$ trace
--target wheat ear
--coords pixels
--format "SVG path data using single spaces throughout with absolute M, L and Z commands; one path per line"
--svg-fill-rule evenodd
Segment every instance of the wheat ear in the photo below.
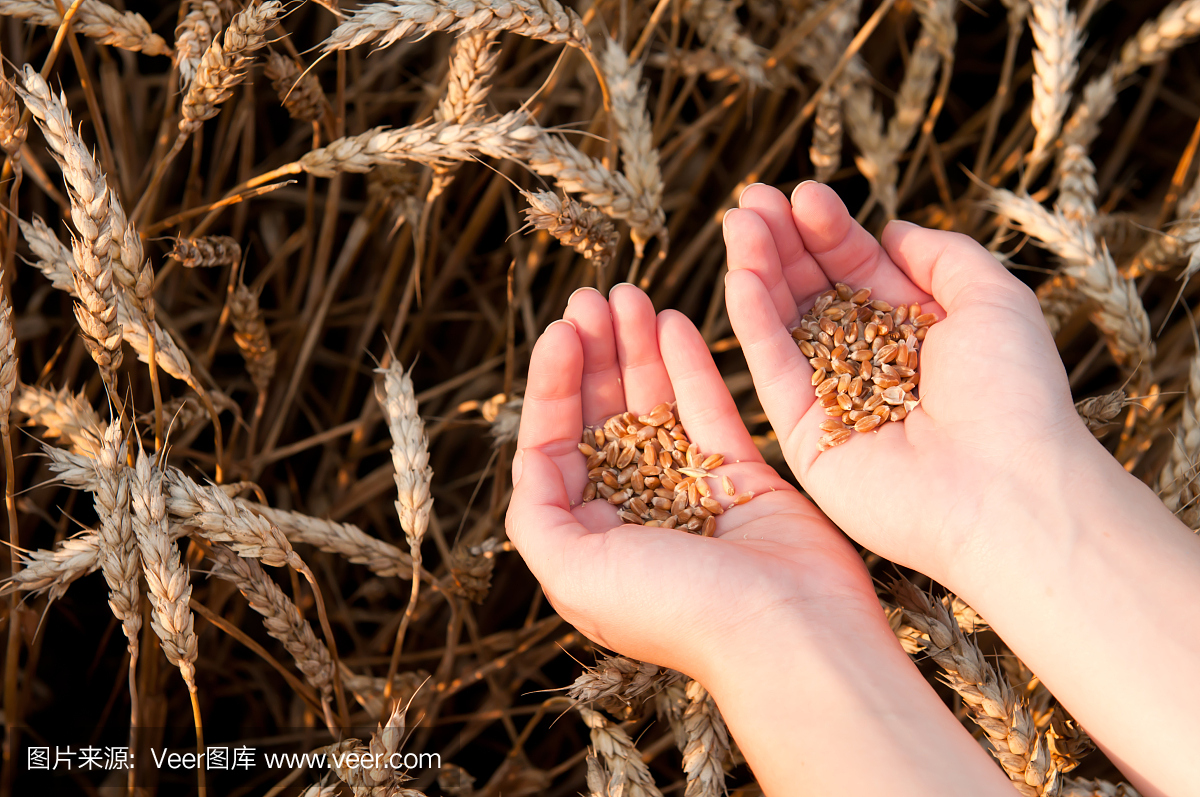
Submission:
M 83 0 L 72 21 L 72 30 L 107 45 L 148 55 L 171 55 L 171 49 L 163 38 L 153 33 L 147 20 L 139 14 L 131 12 L 121 12 L 99 0 Z M 58 28 L 63 20 L 54 0 L 0 0 L 0 16 L 9 16 L 26 20 L 30 24 Z M 71 3 L 63 3 L 66 8 Z
M 623 770 L 609 771 L 594 752 L 589 751 L 586 761 L 587 772 L 586 779 L 589 797 L 624 797 L 627 781 Z
M 647 107 L 648 89 L 642 83 L 642 71 L 639 64 L 631 63 L 628 55 L 616 40 L 609 38 L 600 60 L 611 95 L 611 113 L 617 129 L 624 174 L 638 196 L 640 204 L 648 208 L 660 208 L 664 189 L 658 150 L 653 146 L 651 120 Z M 646 243 L 640 229 L 634 228 L 633 239 L 640 257 Z
M 1168 6 L 1154 19 L 1143 24 L 1136 35 L 1126 42 L 1122 48 L 1116 66 L 1116 78 L 1118 82 L 1142 67 L 1159 63 L 1172 52 L 1200 34 L 1200 0 L 1177 0 Z
M 590 39 L 579 16 L 555 0 L 519 0 L 515 2 L 496 0 L 463 0 L 454 3 L 443 0 L 390 0 L 386 2 L 370 3 L 359 8 L 333 31 L 321 45 L 323 52 L 343 50 L 366 44 L 384 47 L 408 37 L 437 31 L 452 32 L 466 32 L 507 31 L 546 42 L 573 46 L 587 53 L 591 52 Z
M 847 0 L 831 11 L 818 6 L 806 14 L 804 21 L 808 21 L 813 14 L 824 13 L 828 14 L 813 35 L 804 38 L 798 45 L 795 52 L 797 58 L 816 80 L 822 80 L 834 67 L 848 45 L 861 10 L 861 0 Z M 838 87 L 847 79 L 844 73 L 836 85 L 822 92 L 814 114 L 812 140 L 809 153 L 818 182 L 827 182 L 841 165 L 843 134 L 843 97 Z
M 604 656 L 592 667 L 579 676 L 567 690 L 567 696 L 584 703 L 594 703 L 613 714 L 618 715 L 634 706 L 639 705 L 682 678 L 680 673 L 651 664 L 630 659 L 623 656 Z
M 1197 500 L 1200 496 L 1200 483 L 1198 479 L 1200 464 L 1200 351 L 1193 355 L 1188 375 L 1187 390 L 1182 402 L 1182 410 L 1169 456 L 1158 477 L 1157 491 L 1167 508 L 1177 513 L 1182 521 L 1192 529 L 1200 528 L 1200 507 Z
M 474 121 L 480 116 L 491 89 L 491 83 L 499 58 L 499 50 L 493 47 L 498 37 L 498 31 L 467 32 L 456 38 L 451 55 L 445 95 L 440 100 L 433 114 L 434 121 L 461 124 Z M 453 179 L 457 164 L 434 167 L 434 176 L 427 198 L 428 202 L 443 193 Z
M 10 435 L 10 412 L 12 408 L 13 396 L 17 388 L 18 372 L 18 363 L 16 355 L 16 342 L 12 321 L 12 308 L 6 295 L 0 290 L 0 435 L 7 439 Z
M 1064 782 L 1060 797 L 1140 797 L 1139 793 L 1131 786 L 1125 783 L 1117 784 L 1099 779 L 1066 778 Z
M 614 256 L 619 237 L 612 224 L 600 210 L 582 204 L 568 197 L 560 197 L 552 192 L 542 191 L 528 192 L 521 190 L 522 194 L 530 204 L 525 210 L 527 223 L 523 229 L 545 230 L 561 243 L 582 254 L 598 268 L 604 268 Z
M 272 346 L 271 340 L 258 303 L 258 296 L 239 280 L 229 300 L 231 319 L 235 330 L 234 338 L 245 360 L 247 370 L 259 394 L 266 396 L 276 367 L 277 352 Z
M 9 80 L 0 78 L 0 148 L 12 158 L 15 168 L 18 160 L 14 157 L 26 140 L 28 129 L 27 124 L 21 124 L 21 112 L 17 102 L 15 89 Z
M 73 247 L 72 274 L 75 292 L 79 300 L 74 309 L 89 351 L 99 368 L 111 395 L 116 396 L 116 370 L 122 361 L 121 328 L 117 318 L 117 303 L 110 249 L 112 236 L 108 188 L 100 169 L 75 130 L 63 96 L 56 98 L 40 75 L 27 64 L 23 68 L 21 95 L 27 107 L 38 122 L 63 173 L 71 203 L 71 215 L 79 235 Z
M 283 644 L 310 685 L 314 687 L 324 700 L 331 700 L 333 687 L 333 663 L 327 648 L 319 642 L 311 627 L 295 605 L 255 560 L 239 556 L 221 545 L 210 546 L 208 553 L 215 563 L 212 574 L 233 584 L 246 599 L 253 610 L 263 617 L 264 626 L 268 634 Z
M 390 797 L 426 797 L 423 793 L 413 789 L 402 788 L 401 784 L 409 779 L 404 772 L 386 764 L 399 749 L 405 735 L 405 705 L 398 704 L 387 719 L 386 723 L 382 723 L 367 745 L 363 745 L 359 739 L 347 739 L 325 748 L 329 753 L 345 753 L 358 754 L 331 760 L 344 762 L 334 764 L 332 770 L 344 784 L 350 787 L 354 795 L 386 795 Z
M 214 40 L 224 23 L 220 6 L 213 0 L 193 0 L 189 5 L 189 9 L 175 28 L 175 41 L 174 62 L 179 72 L 181 89 L 186 91 L 197 73 L 202 57 Z
M 100 532 L 86 530 L 75 537 L 65 539 L 52 549 L 46 550 L 39 549 L 21 555 L 21 568 L 3 586 L 4 591 L 26 591 L 35 595 L 46 594 L 51 602 L 61 598 L 75 580 L 96 570 L 100 566 L 102 543 Z
M 65 387 L 57 391 L 30 385 L 20 385 L 14 407 L 17 413 L 25 417 L 31 424 L 45 427 L 44 436 L 51 439 L 60 438 L 62 443 L 78 453 L 98 457 L 106 425 L 82 394 L 73 394 Z
M 915 628 L 930 639 L 926 652 L 942 669 L 946 683 L 961 696 L 972 719 L 982 728 L 992 747 L 992 753 L 1019 792 L 1027 797 L 1037 797 L 1053 790 L 1059 774 L 1054 770 L 1045 737 L 1038 735 L 1027 705 L 1015 697 L 1007 681 L 987 662 L 979 648 L 961 632 L 958 625 L 940 602 L 933 601 L 904 578 L 890 584 L 890 591 Z
M 186 268 L 211 268 L 233 266 L 240 264 L 243 250 L 236 240 L 228 236 L 217 235 L 193 238 L 175 237 L 171 251 L 168 256 L 178 261 Z
M 1076 410 L 1080 417 L 1093 433 L 1101 432 L 1117 417 L 1128 402 L 1125 391 L 1121 389 L 1116 391 L 1085 399 L 1075 403 Z
M 1033 55 L 1034 62 L 1032 120 L 1036 134 L 1028 159 L 1032 170 L 1043 160 L 1059 133 L 1071 96 L 1070 90 L 1078 70 L 1078 57 L 1082 44 L 1082 37 L 1076 23 L 1075 14 L 1069 10 L 1066 0 L 1032 0 L 1030 25 L 1036 45 Z
M 255 1 L 235 15 L 219 41 L 214 39 L 201 58 L 194 77 L 182 101 L 179 128 L 181 136 L 191 134 L 200 128 L 203 122 L 214 117 L 236 87 L 243 81 L 254 52 L 265 45 L 267 32 L 275 25 L 276 19 L 283 11 L 283 4 L 277 0 Z
M 727 0 L 687 0 L 682 7 L 684 17 L 694 26 L 699 37 L 712 52 L 725 66 L 752 86 L 769 86 L 766 68 L 768 52 L 758 45 L 748 36 L 734 13 L 735 5 Z
M 1133 283 L 1121 277 L 1106 248 L 1097 244 L 1089 229 L 1067 218 L 1060 212 L 1051 212 L 1032 199 L 999 189 L 992 192 L 992 200 L 997 212 L 1063 259 L 1063 273 L 1072 279 L 1082 295 L 1097 304 L 1091 318 L 1105 336 L 1116 361 L 1127 369 L 1148 368 L 1153 360 L 1155 349 L 1145 308 Z
M 364 565 L 378 575 L 385 577 L 412 578 L 412 557 L 395 546 L 369 535 L 354 525 L 327 520 L 251 502 L 246 502 L 247 507 L 281 530 L 291 542 L 312 545 L 321 550 L 341 556 L 351 562 Z
M 625 731 L 597 712 L 582 706 L 577 706 L 579 713 L 590 730 L 590 742 L 610 772 L 622 774 L 626 785 L 625 797 L 661 797 L 661 793 L 655 784 L 652 775 L 633 742 Z
M 729 739 L 724 721 L 710 694 L 698 681 L 692 680 L 686 686 L 688 704 L 683 716 L 686 743 L 683 749 L 683 766 L 687 780 L 685 797 L 717 797 L 725 792 L 725 767 L 730 759 Z
M 291 118 L 302 123 L 311 123 L 320 119 L 325 111 L 327 100 L 317 78 L 293 58 L 271 51 L 268 55 L 264 72 Z

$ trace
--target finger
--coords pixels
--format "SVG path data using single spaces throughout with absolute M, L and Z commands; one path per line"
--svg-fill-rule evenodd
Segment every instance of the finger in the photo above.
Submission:
M 674 401 L 674 392 L 660 353 L 654 307 L 647 295 L 633 285 L 619 284 L 610 291 L 609 301 L 614 323 L 617 353 L 627 409 L 637 414 L 645 414 L 659 403 Z
M 932 295 L 940 306 L 950 313 L 977 298 L 987 297 L 994 302 L 998 294 L 1020 297 L 1030 315 L 1041 319 L 1041 313 L 1031 292 L 981 245 L 969 237 L 960 234 L 924 228 L 907 222 L 893 221 L 883 230 L 883 244 L 892 260 L 920 289 Z
M 792 214 L 792 207 L 789 201 L 778 189 L 760 184 L 755 184 L 744 190 L 738 202 L 742 208 L 753 210 L 763 219 L 775 241 L 783 278 L 790 291 L 793 304 L 799 304 L 798 300 L 818 294 L 833 286 L 810 253 L 806 250 Z M 788 315 L 781 313 L 781 318 L 788 324 Z
M 717 369 L 705 342 L 690 320 L 677 311 L 666 310 L 658 318 L 658 339 L 671 342 L 663 350 L 663 359 L 677 396 L 679 417 L 691 440 L 706 454 L 723 454 L 728 462 L 763 462 L 761 455 L 751 438 L 725 383 Z
M 723 232 L 728 254 L 728 266 L 730 270 L 743 269 L 752 271 L 767 288 L 779 316 L 790 327 L 798 326 L 800 319 L 795 300 L 787 283 L 784 279 L 780 258 L 775 238 L 765 219 L 759 216 L 755 210 L 732 209 L 725 214 L 723 222 Z M 817 273 L 824 283 L 824 277 L 817 268 Z M 787 224 L 795 231 L 789 217 Z
M 826 185 L 810 182 L 800 184 L 792 195 L 792 214 L 806 249 L 814 258 L 830 282 L 842 282 L 856 289 L 869 286 L 876 298 L 895 304 L 930 301 L 930 295 L 920 289 L 894 264 L 878 241 L 852 218 L 837 194 Z M 804 309 L 810 306 L 815 295 L 797 298 Z
M 766 288 L 751 271 L 729 271 L 726 277 L 726 300 L 730 320 L 750 369 L 760 401 L 781 443 L 786 443 L 816 398 L 811 382 L 812 369 L 779 319 Z
M 535 448 L 521 449 L 514 460 L 513 473 L 514 487 L 506 520 L 507 533 L 538 580 L 549 585 L 560 579 L 571 546 L 589 533 L 572 516 L 566 487 L 559 469 L 553 460 Z
M 594 288 L 581 288 L 570 297 L 564 317 L 575 326 L 582 348 L 583 363 L 581 389 L 583 422 L 589 425 L 599 425 L 612 416 L 625 410 L 625 398 L 620 379 L 620 368 L 617 357 L 612 318 L 607 300 Z
M 582 435 L 582 408 L 580 391 L 583 362 L 582 346 L 575 328 L 569 322 L 560 320 L 551 324 L 536 342 L 531 358 L 517 444 L 519 449 L 539 449 L 554 460 L 573 499 L 579 500 L 587 480 L 585 459 L 579 452 L 577 447 Z

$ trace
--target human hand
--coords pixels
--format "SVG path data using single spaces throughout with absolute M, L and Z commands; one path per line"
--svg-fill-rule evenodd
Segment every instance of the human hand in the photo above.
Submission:
M 880 615 L 868 575 L 856 551 L 822 514 L 762 460 L 699 333 L 685 316 L 669 310 L 656 317 L 650 298 L 632 285 L 617 285 L 607 301 L 594 289 L 579 290 L 570 300 L 564 320 L 550 325 L 533 350 L 513 471 L 514 491 L 507 517 L 507 531 L 559 614 L 594 641 L 630 656 L 680 670 L 700 679 L 722 649 L 742 658 L 773 639 L 761 633 L 764 623 L 778 629 L 816 620 L 820 613 Z M 680 531 L 621 524 L 616 508 L 601 500 L 580 504 L 587 477 L 585 458 L 577 449 L 585 424 L 596 425 L 627 409 L 644 414 L 659 403 L 677 401 L 677 415 L 690 438 L 706 454 L 724 454 L 725 464 L 715 471 L 730 478 L 739 492 L 752 491 L 756 497 L 719 515 L 714 539 Z
M 855 222 L 832 189 L 814 182 L 798 186 L 790 203 L 778 190 L 764 185 L 750 185 L 723 223 L 730 269 L 726 282 L 728 311 L 765 410 L 793 472 L 826 513 L 860 543 L 879 554 L 942 579 L 956 558 L 967 549 L 980 547 L 997 508 L 1023 496 L 1030 501 L 1061 479 L 1072 451 L 1096 445 L 1074 411 L 1066 375 L 1033 293 L 970 237 L 897 222 L 887 225 L 880 243 Z M 872 297 L 896 304 L 917 302 L 942 319 L 929 330 L 920 350 L 920 405 L 901 423 L 889 423 L 818 455 L 817 443 L 826 414 L 815 404 L 810 365 L 789 335 L 819 294 L 839 282 L 873 289 Z

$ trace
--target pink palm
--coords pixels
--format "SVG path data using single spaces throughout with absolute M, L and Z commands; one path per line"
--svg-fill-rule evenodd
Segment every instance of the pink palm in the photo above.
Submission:
M 562 322 L 552 324 L 537 342 L 531 361 L 514 473 L 516 485 L 507 520 L 510 535 L 559 612 L 589 637 L 626 654 L 692 672 L 714 640 L 733 636 L 748 612 L 793 611 L 800 598 L 820 595 L 848 599 L 856 606 L 877 608 L 869 579 L 856 552 L 826 518 L 762 461 L 698 332 L 684 316 L 669 310 L 656 318 L 650 299 L 631 285 L 615 287 L 609 302 L 592 289 L 575 293 Z M 579 505 L 587 479 L 585 459 L 576 449 L 585 423 L 593 426 L 626 409 L 643 413 L 663 401 L 677 401 L 679 417 L 692 440 L 706 453 L 722 453 L 726 462 L 717 472 L 728 475 L 739 491 L 754 491 L 756 498 L 719 516 L 715 538 L 621 524 L 614 508 L 601 501 Z
M 822 508 L 861 544 L 891 559 L 930 572 L 952 559 L 987 508 L 992 489 L 1008 488 L 1029 464 L 1021 453 L 1050 440 L 1084 432 L 1073 409 L 1064 370 L 1033 294 L 978 244 L 965 236 L 895 222 L 887 227 L 882 245 L 852 219 L 834 192 L 824 185 L 802 184 L 790 202 L 773 187 L 752 185 L 724 222 L 730 270 L 727 280 L 727 306 L 761 399 L 793 472 Z M 837 282 L 874 289 L 873 297 L 896 303 L 917 302 L 943 319 L 931 328 L 921 350 L 921 405 L 901 424 L 886 424 L 871 434 L 855 434 L 847 444 L 818 455 L 819 423 L 826 419 L 810 385 L 811 367 L 787 334 L 818 295 Z

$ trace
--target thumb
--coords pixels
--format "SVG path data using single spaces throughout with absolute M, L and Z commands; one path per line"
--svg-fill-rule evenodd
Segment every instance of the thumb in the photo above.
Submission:
M 570 512 L 570 503 L 561 471 L 552 459 L 536 448 L 519 449 L 514 459 L 513 471 L 514 489 L 506 519 L 506 527 L 508 535 L 536 577 L 544 583 L 554 579 L 556 571 L 568 556 L 570 547 L 580 538 L 588 533 Z
M 921 289 L 933 296 L 941 307 L 950 314 L 986 296 L 989 301 L 1004 300 L 1036 315 L 1040 323 L 1041 313 L 1033 293 L 987 250 L 972 238 L 958 233 L 929 229 L 908 222 L 896 220 L 889 223 L 881 236 L 881 243 L 895 264 Z

